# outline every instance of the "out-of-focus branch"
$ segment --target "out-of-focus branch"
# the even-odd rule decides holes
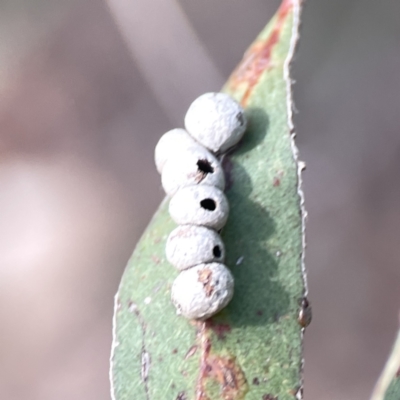
[[[371,397],[371,400],[384,400],[387,390],[391,382],[395,376],[400,367],[400,328],[396,340],[391,353],[377,382]]]
[[[181,121],[183,112],[194,98],[204,92],[218,90],[222,85],[224,80],[205,49],[180,6],[175,0],[106,0],[113,16],[143,76],[157,97],[162,107],[173,122]]]

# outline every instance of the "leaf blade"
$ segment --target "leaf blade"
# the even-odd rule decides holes
[[[124,274],[116,301],[114,340],[111,373],[113,395],[116,400],[134,399],[219,399],[236,400],[248,398],[293,399],[300,392],[302,361],[302,330],[297,321],[300,304],[306,290],[303,267],[304,221],[296,152],[292,139],[290,84],[288,69],[298,31],[299,2],[285,0],[277,14],[245,55],[244,59],[223,88],[243,103],[249,120],[249,128],[241,146],[233,153],[225,157],[224,164],[229,179],[227,193],[231,208],[231,214],[223,234],[228,254],[227,263],[235,277],[235,295],[229,306],[206,323],[193,323],[176,316],[169,299],[169,290],[176,273],[166,262],[164,255],[165,239],[174,226],[168,215],[166,201],[162,204],[139,243]]]

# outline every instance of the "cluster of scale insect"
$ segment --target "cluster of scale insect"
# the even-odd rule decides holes
[[[234,282],[232,274],[224,264],[225,256],[225,247],[219,233],[227,221],[229,210],[229,204],[224,193],[225,185],[224,172],[218,157],[240,141],[246,129],[246,120],[242,107],[233,99],[224,93],[206,93],[195,100],[189,108],[185,117],[185,129],[174,129],[164,134],[160,139],[155,150],[155,161],[157,169],[161,176],[163,188],[170,197],[169,211],[172,218],[179,226],[169,234],[166,245],[166,256],[169,262],[180,271],[172,286],[171,298],[179,314],[187,318],[204,320],[218,312],[227,305],[233,296]]]

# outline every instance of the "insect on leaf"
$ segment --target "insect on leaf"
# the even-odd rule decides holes
[[[164,252],[167,235],[176,227],[168,214],[168,199],[162,203],[137,246],[123,276],[115,302],[114,333],[111,367],[112,396],[116,400],[238,400],[243,399],[278,400],[300,399],[302,389],[302,333],[309,321],[310,311],[305,297],[306,287],[303,262],[304,242],[304,214],[300,184],[300,172],[291,119],[291,95],[289,66],[298,36],[300,0],[284,0],[274,17],[251,46],[222,90],[236,98],[244,107],[249,124],[241,144],[223,159],[227,180],[226,194],[230,203],[230,216],[222,234],[227,253],[226,263],[235,277],[235,293],[232,301],[224,310],[206,322],[189,321],[177,315],[170,299],[171,285],[178,273],[166,260]]]

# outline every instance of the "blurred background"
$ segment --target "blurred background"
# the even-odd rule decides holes
[[[181,125],[189,102],[203,92],[219,89],[248,46],[277,9],[279,0],[29,0],[0,0],[0,398],[10,400],[109,400],[108,370],[114,294],[125,265],[137,241],[163,195],[153,161],[153,149],[162,132]],[[301,42],[294,66],[297,140],[302,160],[306,161],[305,184],[306,203],[309,214],[307,264],[314,319],[305,336],[305,400],[364,400],[368,397],[390,349],[396,331],[400,304],[400,48],[400,2],[393,0],[308,0],[304,12]]]

